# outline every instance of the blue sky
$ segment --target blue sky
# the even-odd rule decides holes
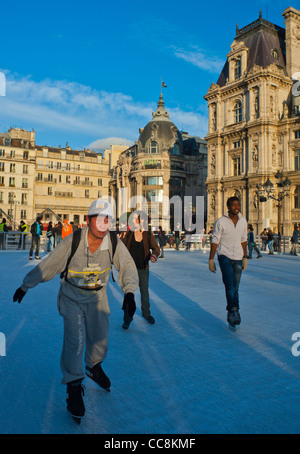
[[[250,2],[232,1],[203,2],[198,0],[130,1],[56,1],[46,2],[42,0],[23,2],[17,0],[12,3],[6,2],[1,4],[1,16],[0,69],[6,76],[6,96],[0,96],[0,132],[7,131],[10,126],[36,131],[36,141],[38,145],[65,146],[66,142],[74,149],[91,148],[100,150],[112,143],[131,145],[139,135],[139,129],[145,126],[152,118],[152,111],[156,109],[161,87],[161,78],[167,85],[163,92],[166,108],[170,114],[170,118],[178,127],[192,134],[204,137],[207,132],[207,106],[203,97],[212,82],[216,82],[235,36],[236,24],[241,28],[257,19],[261,8],[264,18],[284,28],[283,10],[289,6],[300,9],[300,0],[287,3],[280,1],[254,0]]]

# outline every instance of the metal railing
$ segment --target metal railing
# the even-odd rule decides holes
[[[206,252],[210,250],[211,240],[211,235],[205,234],[196,234],[194,235],[181,235],[181,241],[179,246],[181,249],[184,248],[188,250],[201,250]],[[273,244],[274,254],[290,254],[292,248],[291,237],[289,236],[282,236],[279,240],[275,235]],[[268,253],[269,251],[267,243],[258,235],[256,238],[256,244],[261,252],[265,252]],[[174,235],[168,235],[168,242],[166,248],[175,248],[175,240]],[[295,250],[297,254],[300,254],[300,248],[299,244],[296,244]]]
[[[3,250],[29,250],[31,246],[32,235],[29,232],[26,236],[19,231],[11,231],[0,234],[0,252]],[[181,241],[179,247],[188,250],[199,250],[207,253],[210,249],[211,241],[211,235],[205,234],[196,234],[194,235],[181,235]],[[273,245],[274,253],[277,254],[290,254],[292,248],[291,237],[289,236],[282,236],[279,241],[275,236]],[[262,237],[256,236],[256,243],[260,251],[267,254],[269,251],[267,243],[263,241]],[[45,230],[41,236],[40,245],[40,253],[46,252],[49,239],[46,236]],[[175,248],[175,241],[174,234],[169,234],[167,237],[167,243],[166,248]],[[295,250],[297,254],[300,254],[300,245],[296,244]]]

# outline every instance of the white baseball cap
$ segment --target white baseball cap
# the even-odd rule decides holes
[[[107,216],[112,217],[112,208],[110,203],[102,199],[98,199],[92,203],[89,209],[88,216],[97,216],[95,215]]]

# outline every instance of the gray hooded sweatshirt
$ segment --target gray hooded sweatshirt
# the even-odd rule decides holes
[[[105,236],[101,245],[93,254],[88,250],[87,235],[88,227],[85,227],[82,231],[79,245],[69,265],[67,278],[69,282],[64,279],[61,280],[60,297],[75,301],[78,303],[90,303],[102,300],[107,300],[106,293],[106,288],[111,268],[112,258],[112,247],[109,233]],[[71,248],[73,233],[64,239],[52,252],[25,276],[21,287],[24,292],[42,282],[49,281],[57,275],[64,271],[71,252]],[[118,281],[124,294],[131,292],[134,293],[138,286],[138,276],[135,264],[130,254],[125,246],[119,238],[113,259],[113,266],[118,272]],[[91,289],[101,287],[103,288],[97,291]]]

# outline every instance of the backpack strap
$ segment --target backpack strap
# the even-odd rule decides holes
[[[69,257],[68,258],[66,266],[64,270],[60,275],[60,278],[64,278],[66,279],[68,271],[68,267],[72,258],[74,255],[78,247],[80,241],[81,235],[81,229],[77,229],[73,234],[71,250],[71,253]]]
[[[109,231],[111,243],[112,245],[112,252],[111,263],[112,279],[114,283],[115,281],[112,268],[113,268],[113,259],[115,251],[117,246],[117,242],[118,240],[117,235],[115,231]]]
[[[77,229],[73,234],[70,257],[69,255],[66,266],[64,270],[60,275],[60,278],[65,278],[66,281],[67,279],[68,267],[72,258],[74,255],[78,247],[80,241],[81,235],[81,229]],[[112,247],[112,251],[111,266],[112,268],[112,264],[114,255],[117,245],[117,237],[116,232],[110,231],[109,230]],[[112,278],[115,283],[115,280],[112,271]]]

